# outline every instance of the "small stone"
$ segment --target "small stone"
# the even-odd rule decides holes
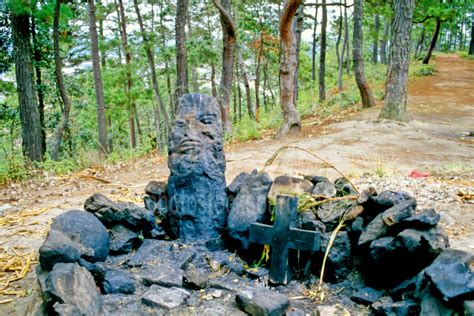
[[[51,228],[45,241],[39,250],[39,256],[41,267],[46,270],[51,270],[56,263],[65,262],[78,262],[81,258],[91,262],[103,261],[108,257],[110,239],[107,230],[97,218],[91,214],[80,210],[70,210],[56,217],[52,223]]]
[[[164,229],[161,226],[157,225],[153,230],[146,234],[146,237],[153,239],[161,240],[165,239],[167,234],[166,233]]]
[[[464,315],[466,316],[470,316],[474,315],[474,300],[469,300],[471,301],[465,301],[463,305],[464,309]],[[474,134],[473,135],[474,137]]]
[[[311,211],[304,211],[302,212],[298,212],[297,216],[296,227],[302,229],[306,230],[317,231],[321,233],[322,234],[326,232],[326,226],[320,221],[316,219],[316,215]]]
[[[404,227],[409,228],[420,229],[424,229],[436,226],[439,222],[441,217],[434,209],[429,209],[420,213],[404,219],[401,223]]]
[[[352,185],[346,178],[342,177],[335,180],[334,183],[337,192],[337,196],[356,195],[357,195],[357,192],[353,187]]]
[[[146,286],[150,286],[154,284],[165,287],[182,287],[183,271],[180,269],[170,265],[159,265],[142,269],[137,272],[137,278],[140,282]]]
[[[450,316],[459,315],[459,314],[436,296],[428,285],[425,288],[421,290],[419,295],[420,305],[421,309],[419,315],[440,316]]]
[[[366,203],[369,199],[371,197],[375,197],[377,194],[377,192],[375,188],[373,187],[369,187],[369,188],[365,190],[360,193],[357,199],[357,202],[360,204]]]
[[[150,181],[145,188],[145,193],[151,196],[155,202],[156,202],[164,196],[167,195],[167,183],[159,181]]]
[[[354,203],[349,202],[345,201],[330,201],[321,205],[320,205],[317,211],[317,215],[319,219],[326,227],[326,231],[332,231],[336,228],[339,223],[341,219],[350,209],[354,207]]]
[[[152,211],[146,209],[138,206],[130,202],[113,202],[105,196],[101,194],[94,194],[85,201],[84,208],[87,212],[94,214],[105,226],[109,228],[117,224],[122,224],[135,231],[149,231],[153,229],[155,225],[155,217]]]
[[[207,254],[208,261],[212,263],[214,270],[218,270],[223,267],[228,267],[232,271],[238,275],[241,275],[245,273],[245,262],[243,261],[237,256],[226,251],[218,251]]]
[[[221,290],[216,290],[211,293],[211,294],[214,298],[218,298],[222,297],[223,291]]]
[[[227,192],[232,194],[235,195],[239,192],[242,186],[246,181],[250,175],[251,174],[245,173],[247,172],[242,172],[234,178],[234,180],[229,184],[227,188]]]
[[[133,250],[134,247],[139,245],[140,241],[139,237],[137,233],[129,229],[123,225],[119,224],[114,226],[109,230],[109,234],[111,238],[110,243],[110,254],[115,255],[124,254],[128,253]]]
[[[328,305],[318,305],[316,309],[316,316],[334,316],[345,315],[344,311],[346,311],[344,309],[337,305],[332,305],[334,306]]]
[[[104,281],[102,285],[104,293],[109,294],[123,293],[124,294],[133,294],[135,291],[134,279],[130,273],[125,271],[112,269],[114,270],[108,270],[105,275]]]
[[[249,277],[255,279],[259,279],[263,280],[264,278],[268,277],[269,273],[269,270],[265,268],[261,267],[256,267],[252,268],[249,268],[245,270],[245,271]]]
[[[382,297],[382,292],[376,290],[368,287],[361,289],[356,292],[351,296],[351,300],[359,304],[362,304],[367,306],[372,304],[376,301]]]
[[[329,180],[330,179],[324,178],[324,180],[320,181],[315,184],[313,189],[311,193],[313,195],[319,196],[323,196],[328,198],[333,197],[336,195],[336,189],[334,183]]]
[[[190,293],[184,289],[178,288],[164,288],[157,285],[152,285],[149,290],[145,292],[142,298],[142,303],[148,306],[153,307],[157,307],[164,308],[170,310],[176,308],[180,306],[190,297]]]
[[[363,247],[368,245],[375,240],[383,236],[387,233],[388,229],[388,228],[385,224],[382,219],[382,214],[378,214],[366,227],[365,229],[360,236],[358,241],[358,245],[359,247]]]
[[[409,194],[405,192],[383,191],[379,194],[379,195],[372,198],[372,199],[379,208],[380,212],[388,209],[404,201],[409,199],[413,199]]]
[[[198,289],[204,289],[207,285],[208,280],[204,273],[200,270],[196,268],[192,265],[188,265],[190,266],[184,271],[183,276],[182,282],[184,287],[197,290]]]
[[[474,299],[474,274],[472,270],[474,263],[474,255],[468,253],[460,250],[450,249],[446,249],[439,255],[429,267],[425,269],[425,275],[439,292],[443,301],[450,303]]]
[[[188,247],[180,250],[174,242],[150,239],[145,239],[144,241],[133,257],[128,262],[128,266],[135,266],[152,265],[158,263],[168,263],[182,269],[193,260],[196,255],[196,251],[192,248]]]
[[[103,302],[92,276],[86,269],[74,263],[57,263],[47,277],[42,289],[44,298],[46,303],[53,305],[57,313],[61,315],[69,315],[70,312],[73,315],[101,315]]]
[[[271,315],[282,315],[289,306],[289,300],[287,296],[264,288],[250,288],[240,292],[236,296],[236,302],[238,307],[243,311],[249,314],[254,315],[260,315],[264,316]]]
[[[394,302],[389,298],[385,297],[372,304],[371,308],[375,315],[419,315],[420,311],[420,307],[417,303],[412,300],[406,300]]]
[[[275,202],[278,195],[285,195],[298,196],[305,193],[311,193],[313,189],[314,185],[309,181],[304,179],[292,177],[291,176],[283,175],[284,176],[279,176],[274,180],[269,193],[268,192],[268,197],[271,201]]]
[[[382,213],[382,219],[385,224],[390,227],[394,225],[400,223],[404,219],[411,216],[416,207],[416,200],[412,199],[408,199],[394,206],[387,210]]]

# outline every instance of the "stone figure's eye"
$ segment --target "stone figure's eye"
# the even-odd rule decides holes
[[[202,117],[200,120],[202,123],[207,125],[215,123],[214,122],[214,118],[210,116],[204,116],[206,117]]]

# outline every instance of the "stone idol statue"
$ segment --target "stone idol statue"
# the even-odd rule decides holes
[[[169,207],[169,215],[171,228],[176,237],[185,242],[192,242],[213,239],[219,237],[226,224],[228,202],[226,193],[224,144],[222,127],[221,114],[217,101],[212,97],[200,94],[186,94],[178,102],[175,124],[169,136],[169,149],[168,166],[170,170],[170,176],[168,181]]]

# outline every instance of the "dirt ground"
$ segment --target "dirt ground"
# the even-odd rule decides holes
[[[340,170],[362,186],[367,184],[367,175],[376,173],[384,179],[376,184],[383,186],[405,179],[410,171],[429,172],[431,176],[423,180],[417,179],[415,185],[424,182],[424,187],[433,189],[433,184],[453,195],[453,199],[436,201],[434,205],[446,210],[448,221],[462,229],[450,239],[453,247],[474,250],[474,205],[462,202],[454,196],[459,188],[474,194],[474,138],[467,135],[474,130],[474,63],[452,55],[443,55],[436,58],[438,74],[419,79],[410,85],[408,107],[411,121],[403,124],[376,120],[382,106],[348,115],[336,122],[326,125],[313,125],[311,119],[305,122],[303,136],[280,141],[270,138],[226,146],[227,174],[228,183],[240,172],[263,168],[266,162],[280,147],[285,145],[303,148],[330,162]],[[151,180],[166,180],[168,173],[165,157],[148,157],[123,165],[102,169],[89,170],[67,177],[48,176],[39,180],[13,184],[0,189],[0,215],[3,220],[0,224],[0,251],[12,253],[12,247],[20,254],[16,256],[18,273],[29,271],[24,279],[14,283],[8,290],[17,291],[0,297],[0,315],[25,315],[36,299],[39,291],[34,271],[36,252],[44,239],[51,219],[68,209],[82,208],[85,199],[95,192],[103,193],[116,200],[140,201],[147,183]],[[293,175],[305,174],[324,175],[334,178],[337,174],[314,157],[297,149],[288,149],[265,169],[273,176],[286,173]],[[432,195],[425,192],[427,205]],[[31,266],[25,264],[30,252]],[[366,180],[358,180],[360,176]]]

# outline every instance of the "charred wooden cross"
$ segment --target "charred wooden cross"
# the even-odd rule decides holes
[[[255,243],[266,244],[272,246],[270,269],[270,281],[275,284],[288,284],[291,280],[290,270],[288,264],[288,260],[289,248],[293,249],[311,251],[316,251],[320,249],[321,237],[318,232],[304,230],[295,228],[297,206],[298,200],[296,197],[284,196],[277,196],[275,214],[275,221],[273,226],[257,223],[252,224],[250,231],[250,241]]]

